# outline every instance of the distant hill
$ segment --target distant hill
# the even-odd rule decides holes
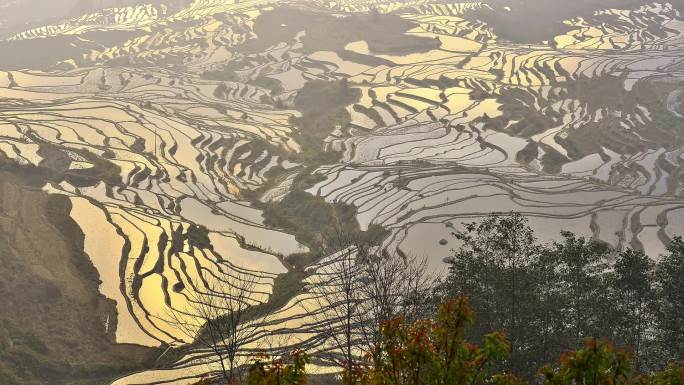
[[[70,18],[112,7],[119,7],[143,4],[164,4],[171,10],[179,9],[183,6],[189,4],[192,0],[52,0],[48,1],[38,0],[0,0],[0,39],[12,34],[27,29],[58,22],[66,18]]]

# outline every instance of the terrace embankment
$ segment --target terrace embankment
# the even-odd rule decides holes
[[[69,217],[70,201],[66,197],[46,194],[30,180],[31,170],[23,170],[20,174],[0,158],[0,276],[0,379],[3,384],[33,384],[101,383],[144,366],[156,357],[155,349],[114,343],[117,316],[114,302],[107,299],[98,292],[99,276],[88,257],[83,251],[83,234],[75,222]]]
[[[540,0],[494,0],[489,3],[490,7],[477,8],[469,11],[470,17],[476,17],[490,25],[498,36],[511,41],[524,43],[539,42],[546,40],[552,40],[554,36],[561,34],[569,30],[568,25],[564,23],[565,20],[580,16],[587,18],[593,16],[596,11],[614,8],[626,9],[635,8],[645,3],[639,0],[577,0],[560,6],[555,2]]]

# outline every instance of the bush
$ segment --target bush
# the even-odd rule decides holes
[[[303,385],[307,384],[307,379],[305,366],[308,362],[308,356],[302,351],[296,350],[290,354],[289,360],[280,359],[269,362],[266,362],[260,359],[255,360],[250,368],[246,381],[247,385]]]
[[[346,362],[339,362],[342,369],[341,377],[343,385],[527,385],[528,381],[512,373],[501,372],[496,369],[509,358],[511,345],[503,332],[493,332],[485,335],[480,346],[467,341],[467,329],[474,324],[475,316],[465,296],[443,302],[434,319],[425,319],[409,324],[402,316],[381,324],[381,339],[372,354],[368,354],[363,361],[353,363],[350,371]],[[536,382],[541,385],[684,385],[684,368],[675,363],[670,363],[665,370],[648,374],[637,371],[635,355],[632,351],[616,347],[606,341],[588,338],[581,349],[562,353],[557,364],[544,366],[537,371]],[[286,359],[278,359],[270,362],[262,358],[256,359],[249,369],[246,385],[306,385],[308,381],[305,368],[310,358],[302,351],[296,350]],[[210,384],[209,379],[196,385]]]
[[[510,350],[510,345],[504,333],[495,332],[486,335],[481,346],[466,342],[466,328],[474,323],[474,314],[465,297],[444,302],[441,306],[436,320],[422,320],[408,326],[401,317],[384,323],[381,327],[382,341],[377,348],[379,352],[366,365],[357,365],[354,373],[344,373],[342,381],[346,384],[375,385],[388,385],[421,384],[429,385],[448,384],[479,384],[495,378],[490,373],[496,364],[506,358]],[[498,375],[497,382],[503,384],[516,384],[523,382],[517,377],[510,375]]]

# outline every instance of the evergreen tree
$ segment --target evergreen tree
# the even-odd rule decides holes
[[[463,244],[448,261],[450,273],[445,284],[445,291],[448,296],[468,295],[473,308],[480,316],[481,322],[471,330],[471,337],[480,339],[491,330],[503,330],[508,334],[513,353],[505,365],[508,370],[520,372],[536,362],[533,351],[536,331],[529,327],[538,320],[537,277],[535,270],[539,256],[540,249],[526,220],[522,215],[516,213],[504,216],[490,216],[478,224],[473,223],[467,224],[464,231],[453,234]]]
[[[579,347],[586,337],[605,337],[609,335],[611,327],[608,321],[609,299],[607,293],[607,282],[605,275],[609,267],[607,263],[611,250],[607,243],[578,236],[565,230],[562,234],[562,241],[553,243],[547,250],[547,258],[545,263],[555,266],[556,271],[554,287],[547,289],[560,294],[556,297],[555,311],[560,313],[563,317],[555,317],[556,324],[552,327],[556,337],[555,346],[564,350]]]
[[[658,287],[658,327],[659,341],[669,358],[684,362],[684,240],[680,237],[676,237],[669,246],[667,254],[663,256],[656,269],[656,280]]]
[[[537,343],[532,346],[537,357],[537,367],[556,358],[561,351],[567,348],[568,343],[558,331],[563,329],[566,316],[563,312],[564,305],[567,301],[567,293],[562,284],[559,284],[559,277],[558,260],[555,254],[544,248],[534,269],[537,279],[537,302],[536,306],[538,317],[536,321],[532,326],[536,331],[538,338]]]
[[[629,249],[619,253],[610,276],[610,288],[611,304],[610,309],[612,313],[610,320],[613,327],[613,333],[611,337],[614,342],[622,346],[628,346],[634,348],[637,370],[646,365],[644,361],[653,355],[647,348],[648,342],[645,337],[652,328],[653,318],[653,274],[654,264],[643,252]]]

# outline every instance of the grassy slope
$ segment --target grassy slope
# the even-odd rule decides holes
[[[31,170],[17,170],[0,158],[0,381],[3,385],[18,384],[100,384],[123,373],[132,371],[149,362],[156,355],[153,349],[137,346],[114,344],[114,326],[105,331],[105,321],[109,316],[109,325],[116,325],[115,303],[98,293],[99,277],[88,256],[83,252],[83,233],[69,216],[70,202],[66,197],[46,194],[38,188],[36,183],[28,180],[26,176],[33,177]]]

